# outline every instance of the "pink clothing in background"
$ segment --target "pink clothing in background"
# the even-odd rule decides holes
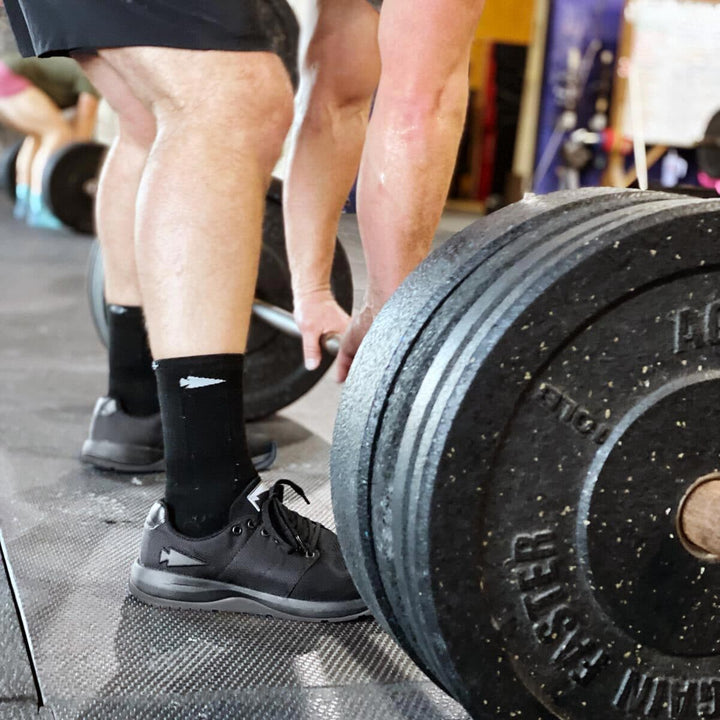
[[[27,79],[12,72],[4,63],[0,62],[0,98],[9,97],[18,93],[33,86]]]

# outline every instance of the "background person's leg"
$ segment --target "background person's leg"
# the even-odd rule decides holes
[[[94,84],[106,87],[111,94],[105,98],[118,115],[119,131],[104,161],[96,201],[96,214],[99,240],[102,248],[104,264],[105,298],[107,303],[123,306],[142,306],[142,300],[137,274],[134,244],[136,215],[135,210],[140,183],[148,156],[156,135],[155,117],[136,97],[124,80],[106,60],[94,55],[78,55],[74,58],[79,61],[85,73]]]
[[[410,0],[384,0],[379,31],[382,73],[362,159],[358,188],[358,210],[360,230],[368,265],[368,284],[365,309],[355,319],[344,344],[339,363],[342,377],[346,372],[358,345],[374,316],[407,275],[427,255],[447,197],[467,110],[469,55],[477,24],[481,15],[483,0],[426,0],[419,11],[418,4]]]
[[[16,185],[15,192],[16,198],[14,210],[14,216],[18,219],[23,219],[26,217],[29,205],[30,184],[32,173],[32,166],[35,155],[39,146],[39,140],[37,136],[33,134],[28,134],[25,138],[22,143],[20,150],[16,159]]]
[[[72,140],[72,130],[55,103],[43,92],[35,87],[30,87],[10,97],[0,98],[0,117],[6,122],[24,135],[35,135],[39,142],[33,157],[31,166],[30,193],[28,221],[31,225],[58,229],[63,226],[52,214],[42,201],[42,186],[44,169],[51,155]]]
[[[306,361],[311,368],[320,362],[319,336],[325,332],[342,331],[347,323],[347,317],[333,300],[330,290],[332,255],[340,213],[356,176],[365,135],[371,100],[379,79],[380,61],[377,40],[378,14],[365,0],[320,0],[317,23],[305,52],[301,52],[301,83],[299,93],[299,113],[285,186],[284,206],[287,243],[292,269],[296,316],[304,335]]]

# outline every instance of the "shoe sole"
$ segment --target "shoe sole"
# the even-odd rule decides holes
[[[290,599],[261,592],[226,583],[148,568],[136,561],[133,565],[128,587],[131,594],[142,602],[159,607],[212,611],[221,611],[268,616],[285,620],[309,622],[346,622],[369,616],[369,611],[362,600],[335,602],[316,602]]]
[[[101,469],[125,473],[153,473],[165,471],[165,462],[164,457],[157,458],[157,453],[153,456],[150,448],[124,445],[107,441],[94,441],[89,439],[84,442],[80,457],[82,461]],[[277,454],[277,446],[273,441],[268,452],[254,456],[252,460],[255,467],[258,472],[270,469],[276,460]],[[138,458],[144,453],[152,458],[144,461]]]
[[[157,450],[159,449],[146,446],[125,444],[102,440],[95,440],[88,438],[83,445],[80,457],[82,461],[88,463],[105,470],[111,470],[126,473],[142,473],[159,472],[165,469],[164,455]]]

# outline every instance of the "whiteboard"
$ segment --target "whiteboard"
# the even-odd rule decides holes
[[[645,143],[690,148],[703,138],[709,120],[720,108],[720,3],[694,0],[629,0],[624,14],[632,32],[630,60],[639,82],[640,108]],[[624,134],[632,138],[631,107],[632,98],[628,96],[625,103],[622,125]]]

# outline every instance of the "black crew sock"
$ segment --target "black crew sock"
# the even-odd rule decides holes
[[[239,497],[252,490],[257,481],[257,475],[247,448],[243,408],[243,354],[222,354],[166,359],[155,362],[164,437],[166,472],[166,500],[174,526],[180,532],[191,537],[202,537],[222,529],[228,521],[230,505]]]
[[[135,416],[149,416],[159,411],[157,383],[152,366],[152,358],[145,329],[143,312],[141,307],[109,305],[107,314],[109,334],[109,384],[108,395],[118,400],[123,409],[127,414]]]

